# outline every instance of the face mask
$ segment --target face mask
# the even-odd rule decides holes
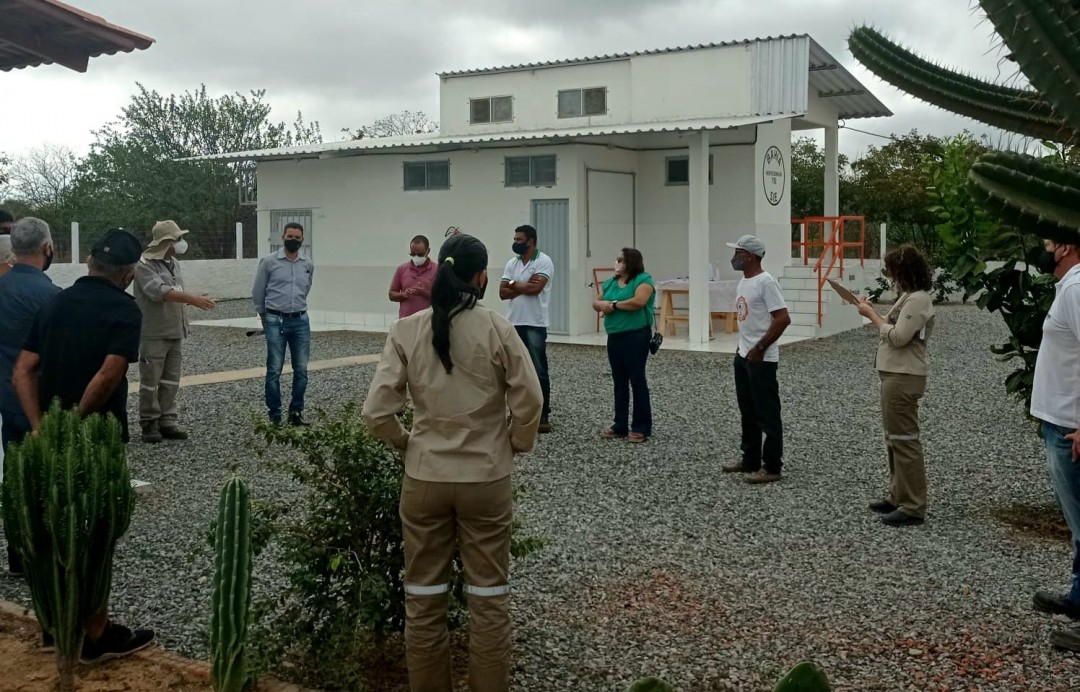
[[[523,255],[528,249],[528,243],[514,243],[512,246],[512,251],[517,255]]]
[[[1056,258],[1056,247],[1054,251],[1046,250],[1039,257],[1036,265],[1038,270],[1045,274],[1053,274],[1058,262]]]
[[[417,256],[411,256],[410,258],[413,264],[417,266],[422,266],[427,260],[426,256],[415,257]]]
[[[736,271],[743,271],[745,264],[745,258],[739,255],[735,255],[731,260],[731,264],[732,268]]]
[[[302,244],[302,240],[296,239],[287,239],[282,243],[288,252],[293,253],[297,252],[300,248]]]
[[[50,248],[50,252],[46,256],[42,271],[47,271],[50,267],[53,262],[54,257],[54,253]]]
[[[185,254],[188,248],[188,244],[186,240],[180,239],[174,243],[173,249],[176,255],[181,255]]]

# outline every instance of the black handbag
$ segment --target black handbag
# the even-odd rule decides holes
[[[645,308],[649,317],[649,326],[652,332],[649,342],[649,352],[654,355],[659,351],[665,336],[655,329],[655,317],[653,307],[650,302]]]

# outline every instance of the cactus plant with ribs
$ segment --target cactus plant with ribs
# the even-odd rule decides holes
[[[210,637],[212,685],[215,692],[241,692],[250,688],[252,683],[247,664],[247,636],[251,603],[252,569],[251,502],[246,484],[241,478],[234,477],[222,488],[214,537],[215,557],[215,568]]]
[[[849,49],[861,63],[885,81],[926,102],[995,127],[1066,150],[1080,148],[1080,7],[1075,0],[979,0],[979,4],[1031,87],[1020,88],[992,83],[948,69],[922,58],[869,27],[856,28],[849,37]],[[982,292],[978,304],[988,311],[1001,313],[1010,331],[1010,341],[992,350],[1004,359],[1019,358],[1025,365],[1006,379],[1007,390],[1026,402],[1030,400],[1035,358],[1041,339],[1041,324],[1054,293],[1050,281],[1021,271],[1042,249],[1040,239],[1080,245],[1080,171],[1050,157],[1043,159],[1016,152],[994,151],[981,155],[969,169],[966,185],[969,196],[1003,226],[992,248],[973,249],[953,270],[969,295]],[[1005,267],[988,272],[979,251],[1006,259]]]

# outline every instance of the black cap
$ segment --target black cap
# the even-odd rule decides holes
[[[91,255],[95,260],[104,264],[115,266],[124,266],[136,264],[139,260],[143,251],[141,242],[131,233],[121,228],[115,228],[107,231],[94,243],[91,249]]]

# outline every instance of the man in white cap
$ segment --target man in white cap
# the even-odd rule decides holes
[[[783,435],[777,373],[779,357],[778,340],[791,321],[778,281],[761,267],[766,245],[753,235],[744,235],[734,243],[726,243],[736,251],[731,261],[733,269],[744,273],[737,290],[736,311],[739,324],[739,342],[734,362],[736,391],[742,426],[741,444],[742,458],[740,462],[723,466],[723,471],[748,474],[747,481],[756,484],[780,481],[782,471]]]
[[[213,309],[216,302],[205,294],[201,295],[185,292],[177,256],[187,252],[187,241],[181,237],[188,233],[171,220],[157,222],[152,231],[152,239],[135,267],[134,296],[143,315],[139,357],[140,387],[139,409],[143,443],[158,443],[164,439],[177,440],[187,439],[187,434],[179,425],[176,401],[182,369],[181,341],[189,335],[189,324],[183,305],[189,305],[205,310]]]

